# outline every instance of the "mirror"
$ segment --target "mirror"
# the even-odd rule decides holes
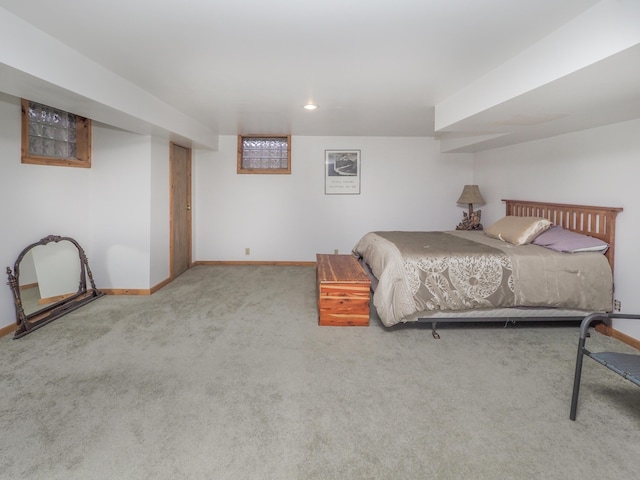
[[[7,266],[8,282],[13,294],[16,311],[16,320],[18,327],[13,338],[19,338],[92,301],[103,295],[96,287],[85,253],[81,246],[72,238],[51,235],[26,247],[17,258],[13,271]],[[87,289],[87,279],[91,287]]]

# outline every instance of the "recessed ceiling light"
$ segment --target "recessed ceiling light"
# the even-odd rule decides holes
[[[317,105],[311,104],[305,104],[303,108],[307,110],[315,110],[319,107]]]

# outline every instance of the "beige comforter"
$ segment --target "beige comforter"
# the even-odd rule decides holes
[[[457,311],[490,308],[523,307],[546,307],[576,309],[594,311],[607,311],[611,310],[613,282],[611,270],[605,256],[599,253],[560,253],[535,245],[517,246],[491,238],[478,231],[454,231],[450,232],[369,232],[353,248],[353,253],[365,261],[378,281],[373,297],[373,302],[382,321],[387,326],[418,318],[420,312]]]

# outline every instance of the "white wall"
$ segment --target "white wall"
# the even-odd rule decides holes
[[[131,289],[148,289],[169,277],[169,144],[166,140],[131,133],[94,122],[92,141],[92,169],[20,164],[21,112],[19,99],[0,93],[0,187],[4,199],[0,208],[0,259],[4,265],[11,267],[24,247],[50,234],[69,236],[77,240],[85,250],[98,288]],[[15,322],[15,311],[9,287],[0,289],[0,328]]]
[[[0,191],[2,195],[0,210],[0,262],[3,267],[9,266],[13,269],[16,258],[26,246],[48,235],[61,235],[73,237],[82,245],[87,245],[92,240],[89,223],[91,190],[89,169],[55,167],[49,166],[21,164],[21,148],[20,141],[21,109],[19,99],[5,95],[0,93]],[[15,311],[10,289],[2,283],[4,288],[0,288],[0,328],[15,322]]]
[[[472,181],[472,156],[467,154],[439,154],[437,141],[431,138],[395,137],[292,137],[292,175],[237,174],[237,137],[223,135],[219,140],[219,152],[194,151],[194,260],[283,261],[315,261],[315,253],[333,253],[334,249],[347,254],[363,234],[372,230],[394,230],[453,229],[462,218],[462,210],[455,203],[464,185]],[[324,195],[324,161],[325,149],[361,149],[361,195]],[[245,248],[251,248],[251,256],[245,256]]]
[[[92,177],[91,215],[88,220],[91,224],[93,253],[90,263],[98,288],[144,289],[149,287],[150,243],[150,184],[149,177],[151,159],[150,148],[151,142],[150,137],[131,134],[124,131],[102,126],[94,126]]]
[[[637,272],[640,267],[640,256],[636,239],[640,237],[640,206],[637,201],[638,179],[640,175],[640,119],[567,135],[484,152],[477,154],[474,163],[474,179],[480,186],[484,198],[487,203],[484,210],[486,224],[504,214],[504,207],[500,200],[505,198],[618,207],[625,208],[617,217],[616,230],[615,297],[622,302],[622,313],[640,312],[640,297],[637,284]],[[636,338],[640,338],[640,324],[632,325],[630,321],[616,320],[614,327]]]

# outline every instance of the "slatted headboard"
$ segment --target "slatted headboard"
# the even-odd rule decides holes
[[[616,215],[624,209],[615,207],[604,207],[550,203],[502,199],[506,204],[506,215],[521,216],[535,216],[547,218],[554,224],[559,225],[566,229],[592,236],[607,242],[610,246],[605,254],[613,271],[614,265],[615,243],[615,227]]]

